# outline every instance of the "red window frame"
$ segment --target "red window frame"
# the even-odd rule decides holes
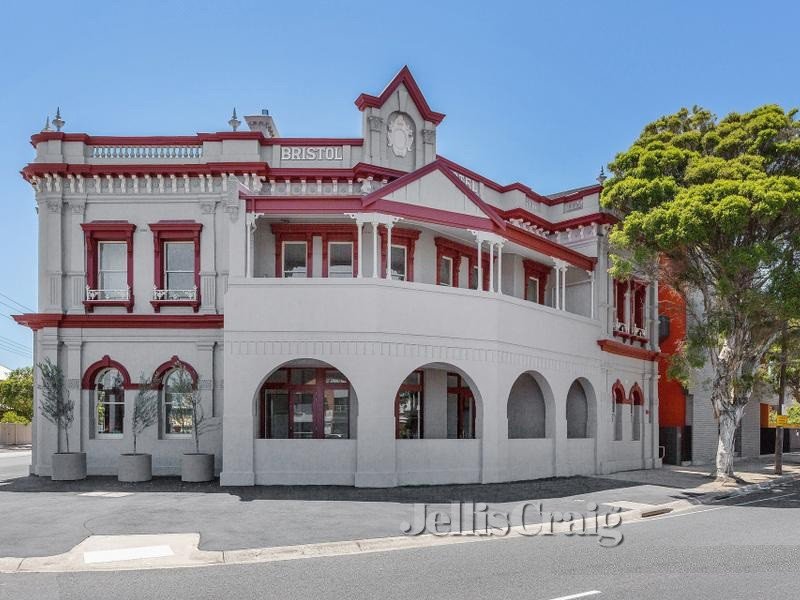
[[[628,396],[625,392],[623,384],[618,380],[612,385],[612,397],[614,404],[624,404],[628,403]]]
[[[352,243],[353,251],[353,278],[358,274],[358,240],[356,224],[335,224],[273,223],[270,228],[275,236],[275,277],[283,277],[283,242],[306,242],[306,273],[307,279],[313,277],[313,237],[322,237],[322,277],[328,278],[328,242],[343,242]]]
[[[293,395],[299,393],[313,393],[312,412],[312,439],[326,439],[324,433],[324,394],[326,390],[349,390],[349,399],[348,418],[352,409],[353,394],[349,383],[326,383],[326,377],[328,372],[342,373],[337,369],[332,367],[285,367],[275,371],[273,375],[278,372],[286,371],[286,382],[270,382],[269,379],[263,384],[259,393],[258,415],[259,421],[259,439],[272,439],[269,434],[271,430],[265,392],[269,390],[285,390],[288,397],[288,437],[274,439],[293,439],[294,411]],[[292,374],[293,370],[315,370],[315,384],[292,384]],[[346,439],[351,439],[350,424],[348,419],[348,434]]]
[[[187,220],[172,220],[148,224],[153,235],[154,251],[154,283],[155,289],[164,289],[165,277],[164,270],[164,246],[166,242],[192,242],[194,246],[194,282],[197,292],[194,300],[161,300],[151,299],[151,304],[156,312],[160,312],[161,306],[191,306],[196,313],[200,305],[200,237],[202,229],[202,224]]]
[[[392,227],[392,246],[404,246],[406,249],[406,281],[414,282],[414,257],[416,242],[420,236],[420,231],[404,228]],[[381,242],[381,275],[386,278],[387,268],[387,229],[385,225],[380,225],[378,231]]]
[[[83,303],[86,311],[90,313],[98,306],[120,306],[125,307],[127,312],[132,312],[134,304],[133,279],[133,235],[137,226],[127,221],[109,220],[107,221],[95,221],[80,224],[85,236],[86,255],[86,284],[89,289],[97,289],[98,281],[99,255],[98,242],[124,242],[127,246],[127,282],[130,292],[127,300],[92,300],[84,299]]]
[[[528,279],[534,279],[538,280],[538,298],[534,300],[540,304],[545,304],[545,290],[551,268],[546,265],[530,259],[523,259],[524,279],[524,294],[525,300],[535,301],[528,297]]]
[[[644,313],[645,315],[646,289],[647,289],[646,284],[639,282],[635,282],[633,285],[633,325],[637,328],[644,328],[645,324]],[[641,336],[633,336],[636,337],[641,338]]]
[[[471,287],[473,272],[477,264],[477,247],[470,247],[460,243],[441,237],[435,237],[434,241],[437,250],[436,259],[436,281],[437,285],[442,285],[441,271],[440,266],[442,256],[452,260],[453,276],[453,288],[459,287],[459,274],[462,257],[467,257],[468,261],[468,287]],[[489,289],[489,257],[482,251],[482,268],[483,290]]]
[[[476,439],[476,403],[471,388],[468,386],[459,373],[448,372],[447,375],[448,380],[447,395],[456,394],[458,399],[457,428],[457,432],[456,439]],[[471,425],[472,437],[468,438],[464,438],[464,410],[466,402],[471,402]],[[449,386],[449,379],[452,375],[458,378],[458,382],[456,386]]]
[[[409,384],[405,382],[399,387],[395,400],[395,439],[424,439],[424,373],[421,369],[413,372],[419,374],[419,384]],[[419,432],[420,430],[419,438],[400,438],[399,410],[400,404],[400,395],[404,392],[419,393],[420,402],[419,403]]]

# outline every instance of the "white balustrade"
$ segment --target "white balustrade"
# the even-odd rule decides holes
[[[203,145],[96,145],[90,146],[89,153],[90,158],[99,159],[129,160],[142,159],[157,159],[161,160],[178,159],[198,159],[203,157]]]

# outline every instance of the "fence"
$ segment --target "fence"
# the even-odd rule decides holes
[[[30,424],[26,425],[10,423],[0,423],[0,445],[18,445],[31,444],[32,440],[32,429]]]

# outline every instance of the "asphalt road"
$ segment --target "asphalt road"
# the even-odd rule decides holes
[[[232,598],[399,599],[483,599],[488,598],[546,600],[569,598],[659,599],[663,598],[736,600],[740,598],[795,597],[797,588],[795,574],[800,553],[800,482],[777,488],[622,526],[623,542],[614,548],[602,548],[594,537],[555,536],[488,540],[474,543],[330,558],[312,558],[257,565],[101,573],[33,574],[0,575],[0,599],[104,599],[175,598],[208,599]]]

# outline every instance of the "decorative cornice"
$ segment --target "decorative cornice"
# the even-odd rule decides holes
[[[655,361],[661,356],[659,352],[648,350],[644,348],[639,348],[635,347],[608,339],[602,339],[597,342],[601,349],[612,354],[648,361]]]

